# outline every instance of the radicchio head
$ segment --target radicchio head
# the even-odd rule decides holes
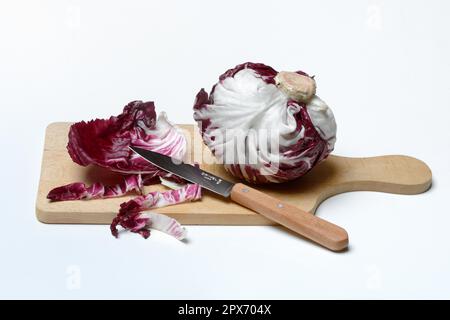
[[[212,152],[231,174],[239,178],[253,183],[282,182],[295,179],[305,174],[318,163],[326,158],[333,149],[336,138],[336,125],[332,111],[315,93],[315,81],[302,71],[280,73],[265,64],[248,62],[232,68],[219,77],[219,82],[214,85],[209,96],[203,89],[197,95],[194,105],[194,118],[199,124],[203,140]]]

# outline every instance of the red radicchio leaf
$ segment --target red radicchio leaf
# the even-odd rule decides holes
[[[60,201],[75,200],[88,199],[109,198],[121,196],[131,191],[140,191],[143,185],[143,181],[140,174],[135,175],[126,176],[122,182],[114,186],[106,186],[99,182],[95,183],[91,186],[87,187],[84,183],[75,183],[53,189],[48,194],[47,198],[53,201]]]
[[[122,204],[119,212],[112,222],[110,228],[113,236],[118,237],[118,231],[117,226],[119,225],[132,232],[141,234],[146,239],[150,234],[149,227],[155,228],[170,234],[178,238],[182,237],[179,224],[172,218],[168,223],[163,223],[159,226],[152,223],[152,214],[145,212],[141,212],[151,209],[197,200],[201,198],[201,187],[196,184],[188,184],[178,189],[164,192],[154,191],[144,196],[140,196]],[[162,220],[160,214],[157,220]]]
[[[167,185],[174,185],[184,182],[181,178],[157,168],[128,148],[134,146],[160,153],[175,158],[182,159],[186,151],[186,140],[182,133],[168,121],[165,113],[161,113],[157,120],[153,102],[133,101],[127,105],[119,116],[103,120],[99,119],[86,122],[82,121],[71,126],[69,136],[68,151],[73,161],[82,166],[95,165],[124,174],[124,180],[116,185],[108,187],[99,181],[88,187],[83,183],[74,183],[51,190],[47,197],[53,201],[108,198],[121,196],[131,191],[141,191],[143,186],[155,183],[161,179]],[[146,238],[150,235],[150,227],[163,231],[181,240],[187,232],[175,219],[159,214],[151,212],[141,212],[146,210],[201,199],[201,189],[199,185],[193,184],[187,184],[178,189],[165,192],[159,192],[155,191],[122,204],[118,215],[111,223],[111,231],[114,236],[118,236],[117,224]]]
[[[87,122],[83,121],[72,125],[69,134],[68,150],[73,161],[83,166],[94,164],[117,172],[126,173],[154,174],[160,170],[129,149],[130,146],[135,146],[180,159],[184,156],[186,149],[186,140],[176,127],[169,123],[164,112],[156,119],[155,107],[153,102],[133,101],[127,105],[119,116],[106,119],[99,119]]]
[[[161,113],[157,120],[156,116],[154,102],[132,101],[125,107],[122,114],[105,119],[98,119],[87,122],[81,121],[71,126],[69,133],[68,151],[73,161],[82,166],[94,165],[128,175],[121,184],[113,186],[106,186],[100,182],[94,183],[91,187],[79,182],[56,188],[50,191],[47,198],[54,201],[107,198],[121,196],[130,191],[139,189],[144,185],[148,185],[159,182],[159,176],[178,182],[184,182],[181,178],[157,168],[128,148],[131,146],[135,146],[150,150],[176,158],[182,159],[186,151],[186,140],[183,134],[167,120],[165,113]]]

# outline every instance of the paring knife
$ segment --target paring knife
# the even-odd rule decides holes
[[[304,211],[294,206],[270,196],[246,185],[241,183],[232,183],[189,164],[181,163],[167,156],[161,154],[136,147],[129,147],[135,152],[154,165],[166,171],[174,174],[186,180],[200,185],[204,188],[231,200],[262,215],[267,218],[333,251],[340,251],[344,249],[348,246],[348,234],[344,229],[338,226]]]

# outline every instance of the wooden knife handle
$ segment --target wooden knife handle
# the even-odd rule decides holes
[[[231,199],[235,202],[256,212],[271,220],[276,222],[301,235],[333,251],[340,251],[344,249],[348,246],[348,234],[344,229],[338,226],[304,211],[294,206],[279,200],[266,194],[241,183],[237,183],[231,190]]]

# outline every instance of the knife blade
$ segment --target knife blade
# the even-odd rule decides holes
[[[307,238],[333,251],[340,251],[344,249],[348,246],[348,234],[344,229],[334,224],[302,210],[292,205],[270,196],[251,187],[241,183],[233,183],[194,166],[161,154],[134,146],[130,146],[130,149],[158,168],[171,173],[184,179],[192,183],[198,184],[204,188],[231,200],[266,217]]]
[[[155,166],[163,170],[178,176],[190,182],[198,184],[204,188],[216,193],[225,197],[229,197],[234,184],[210,173],[189,164],[182,163],[178,160],[165,155],[143,149],[138,147],[131,146],[129,148]]]

